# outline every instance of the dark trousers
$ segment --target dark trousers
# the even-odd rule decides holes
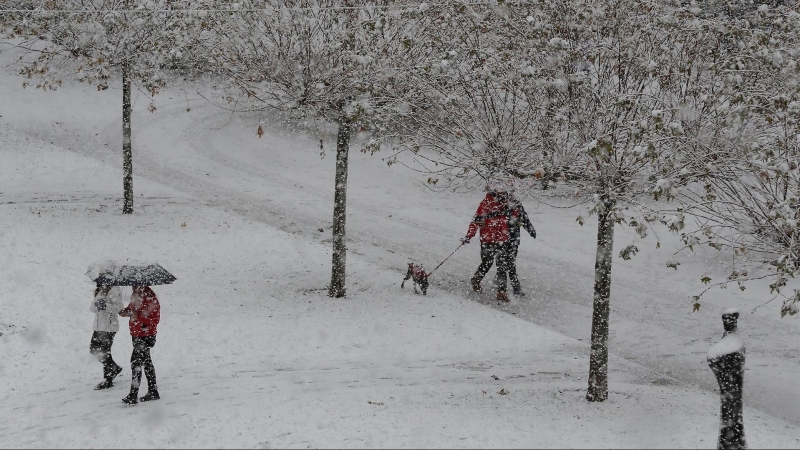
[[[131,392],[138,393],[143,371],[146,377],[149,391],[157,391],[156,375],[149,350],[153,348],[156,342],[156,335],[142,337],[132,337],[133,349],[131,357],[132,377]]]
[[[518,277],[516,267],[516,261],[520,243],[518,237],[517,239],[513,239],[508,242],[507,261],[507,269],[508,277],[510,280],[512,288],[516,292],[521,290],[521,284]]]
[[[90,353],[96,357],[103,365],[103,376],[107,379],[111,379],[113,372],[119,367],[113,359],[111,353],[115,332],[110,332],[94,331],[92,337],[90,344]]]
[[[496,261],[497,265],[497,274],[495,278],[495,283],[497,287],[498,291],[505,291],[507,286],[508,254],[510,248],[507,242],[501,243],[481,243],[481,263],[474,275],[473,280],[480,282]]]

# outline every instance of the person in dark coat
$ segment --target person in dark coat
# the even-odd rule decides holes
[[[480,204],[472,221],[469,226],[467,236],[461,240],[467,245],[480,229],[481,253],[481,263],[471,280],[473,291],[482,292],[481,282],[496,260],[497,264],[497,275],[495,279],[497,286],[497,301],[509,302],[506,292],[506,276],[508,255],[506,254],[509,249],[508,242],[510,237],[508,223],[509,210],[508,205],[509,195],[507,191],[498,189],[489,185],[487,194]]]
[[[94,292],[94,297],[89,309],[95,316],[93,326],[93,333],[90,343],[90,353],[96,357],[103,365],[103,373],[104,381],[95,386],[95,390],[107,389],[113,386],[113,380],[124,370],[112,358],[111,349],[115,335],[119,331],[118,314],[124,307],[121,288],[117,286],[106,286],[98,284]]]
[[[134,405],[141,401],[146,402],[160,399],[156,379],[155,369],[151,359],[150,350],[156,342],[157,327],[160,321],[160,305],[156,296],[150,287],[137,286],[133,288],[130,304],[119,313],[120,316],[129,317],[129,330],[132,338],[133,348],[131,359],[132,376],[131,387],[129,395],[121,400],[124,404]],[[148,384],[148,392],[143,398],[138,398],[139,389],[143,370]]]
[[[531,222],[521,202],[512,195],[509,198],[509,211],[508,220],[509,234],[508,249],[505,253],[507,256],[507,271],[512,287],[514,295],[521,297],[525,295],[518,277],[516,269],[516,260],[519,248],[521,237],[521,228],[524,228],[532,238],[536,239],[536,231]]]

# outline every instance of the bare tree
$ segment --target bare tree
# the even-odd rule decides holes
[[[518,37],[513,40],[513,25],[508,19],[509,9],[498,5],[464,5],[455,2],[430,7],[423,13],[431,26],[422,27],[417,39],[428,48],[423,54],[427,57],[406,71],[416,89],[414,125],[400,142],[400,147],[416,153],[417,170],[430,174],[428,184],[443,189],[467,188],[493,176],[527,173],[539,165],[533,139],[537,125],[536,105],[531,105],[524,89],[527,76],[528,45]]]
[[[744,2],[734,20],[730,20],[726,40],[721,47],[735,50],[719,65],[726,84],[713,95],[718,108],[726,111],[724,123],[709,123],[709,115],[699,116],[698,124],[707,131],[696,141],[701,147],[691,162],[693,185],[681,192],[683,211],[696,220],[695,230],[681,234],[688,249],[701,245],[709,245],[721,251],[730,252],[734,265],[727,279],[714,282],[705,274],[700,281],[711,285],[694,298],[696,303],[709,288],[735,282],[744,291],[747,282],[756,279],[771,278],[770,291],[784,298],[781,316],[797,314],[800,303],[800,292],[796,290],[790,295],[781,292],[790,277],[794,277],[800,268],[800,244],[797,233],[800,216],[800,54],[800,16],[787,6],[770,7],[763,5],[756,10]]]
[[[618,224],[628,224],[643,238],[653,223],[662,217],[656,207],[642,201],[650,197],[673,198],[674,190],[684,182],[680,172],[689,164],[681,105],[700,97],[713,65],[703,55],[715,48],[715,26],[688,9],[673,9],[657,1],[619,0],[603,2],[572,0],[566,2],[504,3],[493,6],[450,5],[446,10],[430,10],[441,25],[429,42],[440,52],[417,72],[431,94],[432,107],[421,114],[418,142],[436,153],[428,159],[444,167],[449,181],[498,172],[523,177],[533,173],[570,186],[573,192],[590,201],[590,213],[598,216],[597,245],[588,401],[604,401],[607,397],[608,342],[614,227]],[[634,242],[618,252],[623,259],[629,259],[639,251]]]
[[[192,49],[193,36],[197,35],[200,29],[192,14],[181,16],[181,12],[193,5],[190,0],[61,0],[56,1],[18,1],[15,7],[19,12],[9,14],[10,35],[5,37],[10,44],[27,52],[20,73],[28,79],[35,80],[35,87],[52,91],[61,86],[64,77],[74,77],[81,81],[96,85],[99,91],[107,89],[109,80],[116,76],[122,79],[122,127],[124,214],[133,213],[133,174],[131,104],[131,91],[134,84],[140,85],[150,97],[155,96],[166,83],[171,69],[186,67],[181,60]],[[150,103],[150,112],[155,111],[155,105]]]
[[[604,401],[609,393],[607,377],[612,257],[615,224],[625,224],[634,228],[641,238],[646,236],[652,222],[663,218],[659,211],[664,207],[641,200],[650,197],[672,199],[678,187],[688,183],[687,168],[696,150],[687,134],[694,116],[686,112],[687,105],[701,106],[695,112],[714,121],[718,112],[707,106],[708,87],[719,73],[711,56],[719,45],[719,23],[700,17],[690,9],[674,9],[655,1],[616,0],[610,2],[572,1],[539,9],[532,17],[533,28],[551,50],[538,63],[540,84],[548,87],[547,96],[553,98],[557,106],[553,108],[562,122],[553,130],[563,143],[547,150],[560,156],[564,180],[592,198],[590,214],[597,213],[598,221],[590,365],[587,401]],[[619,250],[620,258],[629,259],[639,251],[634,242]],[[559,141],[545,138],[545,144]],[[674,228],[680,225],[667,223]]]
[[[337,124],[336,169],[334,189],[332,277],[328,292],[331,297],[344,297],[346,293],[346,203],[348,171],[348,157],[352,136],[357,132],[369,133],[369,138],[362,141],[362,151],[375,153],[380,147],[381,141],[393,134],[394,125],[411,111],[404,98],[410,91],[396,71],[413,58],[417,49],[406,44],[413,22],[405,20],[417,13],[414,8],[390,1],[372,2],[350,1],[345,2],[280,0],[272,2],[245,2],[243,8],[247,13],[216,17],[213,29],[219,32],[214,45],[209,48],[209,54],[235,86],[260,108],[280,110],[301,122],[320,121]]]

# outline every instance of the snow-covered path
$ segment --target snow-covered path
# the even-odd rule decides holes
[[[732,305],[743,309],[740,327],[748,337],[747,394],[749,438],[765,445],[796,446],[800,416],[796,375],[800,358],[796,320],[780,320],[774,308],[747,315],[763,292],[729,290],[705,300],[702,311],[692,314],[686,299],[699,279],[700,259],[676,272],[663,267],[672,252],[649,245],[632,262],[615,261],[612,295],[612,400],[603,405],[588,405],[582,400],[587,364],[594,229],[592,220],[583,229],[573,222],[576,213],[525,203],[541,237],[535,241],[524,237],[518,267],[529,297],[504,307],[468,293],[466,281],[478,263],[476,243],[464,248],[436,273],[429,299],[400,292],[398,286],[409,258],[432,267],[457,246],[481,195],[432,194],[401,167],[386,168],[379,157],[352,152],[348,210],[350,300],[326,301],[323,290],[328,278],[330,224],[334,157],[319,158],[318,143],[302,134],[272,129],[259,141],[253,123],[234,120],[196,99],[188,104],[179,91],[159,99],[159,112],[147,115],[145,101],[137,104],[134,119],[135,216],[124,219],[116,213],[121,185],[119,153],[118,96],[71,86],[53,94],[20,89],[15,77],[4,74],[0,86],[0,132],[5,169],[13,184],[0,186],[0,207],[5,208],[3,242],[16,243],[0,260],[9,270],[2,273],[0,285],[9,297],[0,325],[30,322],[27,299],[38,295],[64,307],[43,311],[42,323],[56,324],[83,300],[61,299],[62,292],[85,291],[85,281],[67,278],[85,261],[121,252],[154,251],[169,266],[192,272],[177,289],[184,304],[165,307],[176,325],[163,329],[155,354],[178,356],[156,363],[167,375],[161,383],[172,396],[137,419],[155,431],[143,445],[226,446],[262,444],[276,446],[613,446],[632,447],[713,445],[716,416],[715,381],[705,362],[705,352],[721,335],[720,311]],[[67,319],[67,328],[26,329],[25,339],[5,346],[10,363],[0,366],[0,377],[31,382],[2,393],[0,440],[14,446],[48,446],[57,437],[80,446],[82,436],[94,436],[96,445],[125,445],[133,431],[119,428],[130,416],[113,401],[99,410],[82,411],[69,405],[104,404],[106,393],[74,392],[97,372],[89,356],[79,362],[42,360],[42,343],[68,353],[83,354],[87,339],[82,310]],[[35,267],[65,267],[57,285],[39,285]],[[123,356],[131,346],[122,332],[114,347]],[[244,422],[260,407],[267,422]],[[561,336],[520,321],[519,317],[567,335]],[[246,440],[262,432],[272,437],[268,443]],[[565,423],[575,424],[569,437],[558,434]],[[662,248],[674,248],[672,236],[662,236]],[[37,229],[37,219],[62,232]],[[125,377],[111,396],[124,396]],[[707,407],[710,398],[712,407],[707,417],[692,414]],[[763,413],[788,420],[786,427]],[[170,299],[169,286],[158,293]],[[224,421],[213,413],[222,407]],[[530,415],[543,422],[530,425]],[[515,394],[499,396],[500,388]]]
[[[160,107],[169,121],[158,115],[139,115],[136,165],[143,175],[201,199],[209,206],[220,207],[289,232],[321,240],[329,238],[334,154],[320,160],[316,142],[302,134],[272,130],[260,141],[248,127],[199,102],[192,105],[193,115],[184,113],[185,100]],[[700,313],[692,313],[688,297],[699,290],[701,255],[697,256],[695,267],[684,264],[678,272],[666,268],[664,262],[672,258],[670,248],[677,248],[677,239],[661,230],[663,250],[655,250],[655,240],[638,245],[642,251],[632,262],[615,259],[612,299],[612,353],[647,367],[641,376],[655,383],[685,383],[716,391],[716,382],[704,361],[708,347],[722,335],[720,312],[734,305],[746,313],[761,302],[766,292],[762,287],[741,293],[736,289],[709,293]],[[422,186],[420,180],[401,167],[387,168],[378,155],[370,156],[352,151],[348,205],[349,250],[382,267],[397,270],[399,280],[407,260],[434,266],[458,245],[481,194],[434,194]],[[588,341],[591,317],[595,222],[590,219],[583,229],[574,222],[577,211],[552,209],[527,202],[540,239],[534,241],[525,236],[517,265],[530,296],[510,306],[493,305],[489,297],[477,299],[577,339]],[[786,387],[796,385],[800,358],[799,321],[780,318],[775,307],[741,317],[741,328],[748,338],[747,404],[800,425],[800,392]],[[468,296],[467,280],[478,263],[476,244],[460,250],[436,275],[433,285]],[[106,126],[104,136],[109,143],[118,142],[117,123]],[[630,234],[619,229],[617,240],[619,248]],[[112,160],[119,153],[112,147]]]

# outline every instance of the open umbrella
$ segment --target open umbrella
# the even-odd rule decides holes
[[[148,286],[169,284],[177,279],[159,264],[155,263],[111,263],[105,265],[104,269],[100,271],[97,277],[93,279],[97,284],[115,286]]]

